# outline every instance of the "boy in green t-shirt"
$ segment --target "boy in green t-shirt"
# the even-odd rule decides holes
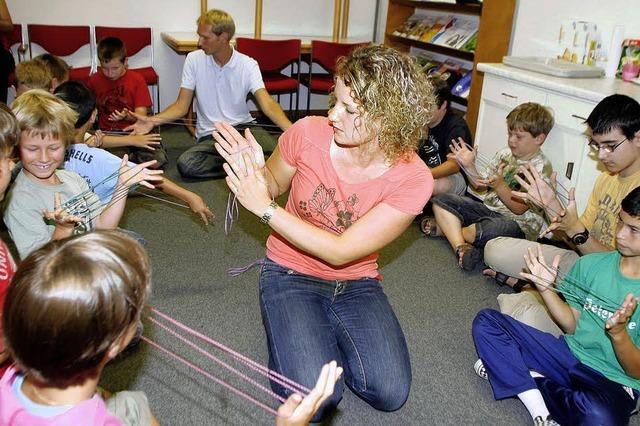
[[[475,367],[477,373],[490,381],[496,400],[517,396],[526,406],[536,425],[551,424],[627,424],[630,415],[637,410],[640,382],[640,311],[636,311],[637,301],[634,295],[640,293],[640,187],[636,187],[622,200],[616,232],[616,251],[589,254],[579,259],[571,270],[554,290],[560,256],[556,256],[551,265],[547,265],[540,247],[530,250],[525,260],[530,273],[521,274],[534,282],[551,314],[567,334],[559,338],[533,328],[495,310],[483,310],[475,317],[472,332],[480,360]],[[560,298],[557,292],[562,293],[567,302]]]

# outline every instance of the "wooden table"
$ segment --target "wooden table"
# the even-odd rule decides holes
[[[176,52],[180,54],[185,54],[198,49],[197,45],[198,39],[197,33],[192,31],[180,31],[176,32],[162,32],[161,36],[164,42]],[[263,35],[261,39],[270,40],[295,39],[300,39],[302,43],[301,46],[301,54],[309,54],[311,47],[311,40],[333,41],[332,36],[312,36],[290,35]],[[348,43],[352,43],[371,42],[361,37],[351,37],[338,40],[339,42]],[[253,35],[247,35],[237,34],[236,37],[242,37],[253,38]],[[232,44],[235,42],[232,39]]]

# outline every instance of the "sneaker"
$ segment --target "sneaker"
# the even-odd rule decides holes
[[[550,415],[545,419],[541,416],[537,416],[537,417],[533,419],[534,426],[560,426],[559,422],[558,424]]]
[[[473,368],[474,368],[475,373],[481,378],[485,380],[488,380],[488,375],[486,371],[485,367],[481,359],[478,359],[474,364]]]

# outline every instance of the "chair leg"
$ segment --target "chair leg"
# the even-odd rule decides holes
[[[159,79],[156,85],[156,114],[160,112],[161,111],[160,106],[160,98],[159,83]]]

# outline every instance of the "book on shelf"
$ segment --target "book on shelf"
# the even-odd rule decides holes
[[[409,34],[409,38],[417,40],[421,40],[422,35],[426,32],[436,23],[436,19],[432,16],[424,15],[419,16],[421,19],[415,27],[413,31]]]
[[[408,37],[414,31],[416,26],[419,24],[423,17],[419,15],[414,15],[410,17],[403,23],[394,30],[392,34],[398,36],[404,37]]]
[[[456,49],[461,49],[465,44],[478,30],[479,21],[463,17],[454,17],[450,26],[446,27],[443,32],[440,33],[438,37],[434,37],[431,42],[439,45]]]
[[[459,50],[471,52],[475,52],[477,44],[477,38],[478,34],[477,32],[471,36],[464,44],[464,45],[459,48]]]
[[[452,15],[444,15],[436,18],[434,24],[429,27],[426,31],[423,31],[420,37],[420,41],[432,43],[439,38],[439,37],[452,23],[454,19]]]

